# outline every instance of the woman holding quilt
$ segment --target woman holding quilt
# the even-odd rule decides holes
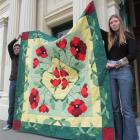
[[[112,97],[113,113],[114,117],[115,133],[116,140],[139,140],[137,130],[134,113],[132,109],[132,96],[133,82],[133,78],[131,70],[131,64],[134,60],[136,58],[136,54],[137,50],[136,49],[134,37],[128,32],[125,31],[122,20],[118,15],[112,15],[109,20],[109,32],[107,33],[102,30],[102,35],[104,40],[108,61],[106,65],[106,67],[109,71],[110,76],[111,92]]]

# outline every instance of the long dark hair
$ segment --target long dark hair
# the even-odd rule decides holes
[[[117,39],[118,39],[120,46],[122,44],[126,44],[126,43],[125,28],[123,24],[122,18],[120,16],[116,15],[112,15],[109,19],[108,26],[109,26],[108,41],[108,47],[110,50],[112,46],[113,46]],[[110,20],[113,18],[117,18],[119,20],[120,24],[119,30],[118,30],[117,34],[115,33],[114,32],[111,28],[110,25]]]

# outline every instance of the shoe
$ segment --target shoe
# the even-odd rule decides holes
[[[5,131],[7,130],[10,130],[12,127],[10,125],[7,125],[1,129]]]

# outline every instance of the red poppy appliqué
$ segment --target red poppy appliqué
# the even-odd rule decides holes
[[[48,53],[45,47],[43,46],[42,46],[38,48],[37,47],[36,52],[37,56],[44,58],[46,58],[48,55]]]
[[[32,109],[35,109],[37,107],[40,100],[39,91],[37,89],[33,88],[31,91],[31,93],[29,97],[29,101]]]
[[[44,112],[49,112],[49,108],[44,104],[42,104],[39,108],[39,112],[46,113]]]
[[[60,77],[60,73],[58,69],[57,70],[57,66],[54,71],[55,72],[53,72],[55,77],[58,78]]]
[[[85,99],[88,95],[88,91],[87,84],[84,84],[81,90],[81,94]]]
[[[68,72],[62,69],[61,71],[60,69],[60,73],[61,77],[65,77],[69,75]]]
[[[36,58],[34,58],[33,63],[33,68],[36,68],[39,64],[39,60]]]
[[[65,39],[61,39],[63,40],[58,40],[60,41],[56,42],[57,47],[61,48],[62,49],[66,48],[67,42],[67,40]]]
[[[53,72],[53,73],[55,77],[55,78],[50,80],[51,83],[55,88],[59,86],[60,85],[61,85],[61,89],[63,89],[63,90],[67,87],[69,83],[67,79],[67,75],[68,77],[69,75],[67,71],[63,69],[59,70],[58,69],[56,66]]]
[[[50,81],[54,87],[58,87],[60,85],[61,81],[61,79],[51,79]]]
[[[71,48],[70,49],[71,53],[76,59],[80,61],[84,61],[86,57],[86,53],[87,47],[85,43],[81,40],[80,39],[80,38],[76,36],[71,40],[70,44]]]
[[[86,112],[87,108],[86,104],[84,103],[85,102],[79,99],[75,99],[77,100],[72,101],[69,105],[68,109],[67,109],[69,113],[73,115],[75,117],[77,117],[83,113]]]
[[[62,84],[60,85],[62,85],[62,89],[64,89],[68,86],[68,82],[67,79],[63,78],[62,80]]]

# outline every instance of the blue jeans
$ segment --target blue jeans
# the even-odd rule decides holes
[[[116,140],[139,140],[138,135],[135,119],[134,113],[132,107],[132,97],[133,81],[133,77],[130,64],[125,66],[118,69],[111,69],[110,72],[111,91],[112,98],[113,112],[114,117],[115,133]]]
[[[11,128],[13,123],[14,111],[15,99],[16,85],[16,81],[10,81],[9,92],[9,102],[8,115],[8,119],[7,123]]]

